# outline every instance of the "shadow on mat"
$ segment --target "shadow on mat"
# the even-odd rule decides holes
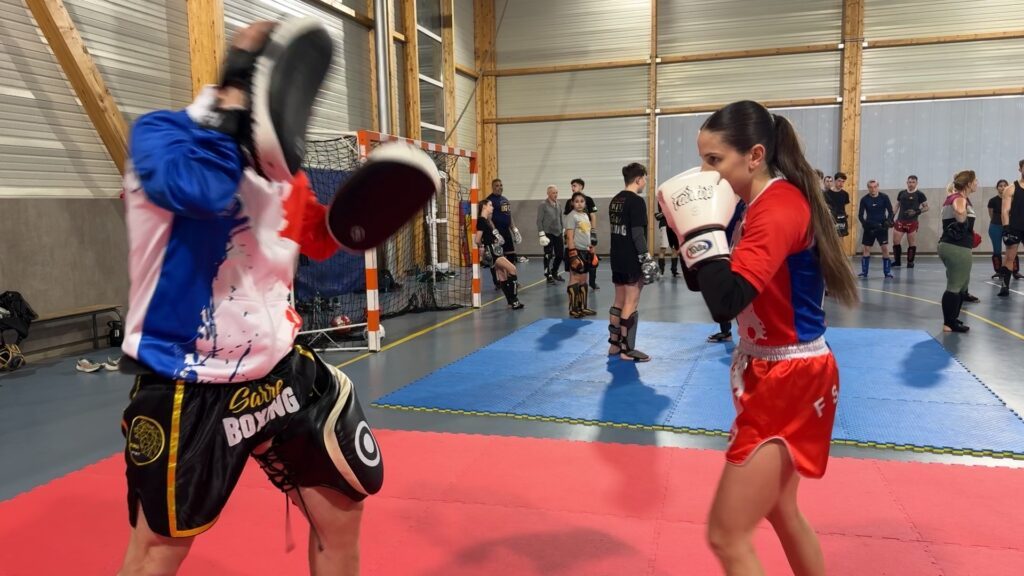
[[[915,388],[926,388],[934,386],[940,383],[941,376],[940,372],[954,363],[952,356],[936,342],[931,340],[926,340],[916,344],[904,352],[901,361],[901,370],[900,377],[904,385]],[[942,358],[937,358],[940,354]]]
[[[583,328],[587,326],[589,322],[571,319],[562,319],[560,322],[552,324],[548,327],[547,331],[537,339],[537,350],[548,351],[562,349],[572,349],[573,337]]]
[[[607,369],[612,378],[601,400],[600,421],[616,423],[662,423],[664,413],[672,405],[672,399],[657,392],[642,381],[636,363],[622,360],[617,356],[608,356]],[[663,477],[662,465],[663,455],[658,451],[645,452],[640,460],[635,460],[629,470],[622,469],[621,459],[609,456],[607,470],[618,477],[614,494],[609,495],[613,501],[621,502],[635,514],[656,510],[662,505],[663,493],[636,493],[634,480],[638,473],[651,478]],[[644,445],[657,445],[654,431],[638,429],[625,430],[618,428],[602,426],[596,440],[600,443],[632,443]],[[595,444],[594,449],[603,454],[601,444]]]
[[[429,573],[433,576],[448,576],[455,574],[475,573],[479,574],[492,573],[496,566],[503,566],[499,574],[510,574],[506,570],[523,567],[513,559],[518,558],[533,564],[533,569],[527,573],[550,575],[577,572],[576,565],[599,562],[605,559],[623,555],[635,555],[643,553],[608,533],[590,528],[574,528],[565,530],[525,533],[481,541],[465,548],[451,547],[450,563]]]

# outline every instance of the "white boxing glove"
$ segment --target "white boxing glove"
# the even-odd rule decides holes
[[[541,231],[543,232],[539,232],[539,242],[540,246],[545,247],[546,247],[550,244],[550,240],[545,233],[546,232]]]
[[[680,252],[686,266],[692,269],[705,262],[718,259],[728,259],[730,255],[729,241],[725,232],[736,208],[736,196],[728,182],[716,171],[701,172],[697,169],[692,169],[668,180],[658,187],[657,199],[668,225],[676,234],[680,241]]]
[[[512,239],[514,244],[522,244],[522,237],[517,227],[512,227],[511,230]]]

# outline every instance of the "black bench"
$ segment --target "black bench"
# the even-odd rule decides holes
[[[104,305],[94,305],[60,311],[39,316],[36,320],[33,321],[33,326],[45,323],[89,316],[92,318],[92,339],[94,349],[98,349],[100,337],[98,328],[97,317],[99,314],[110,313],[116,315],[118,320],[123,320],[118,305],[102,304]]]

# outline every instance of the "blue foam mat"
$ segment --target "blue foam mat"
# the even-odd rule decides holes
[[[652,355],[653,361],[637,365],[607,356],[607,330],[604,320],[543,319],[375,401],[376,406],[477,414],[513,415],[543,419],[599,423],[685,431],[728,431],[734,415],[728,379],[732,345],[710,344],[704,341],[717,325],[641,322],[637,347]],[[838,441],[856,444],[921,448],[941,452],[964,452],[1005,456],[1024,457],[1024,421],[924,331],[914,330],[831,328],[826,335],[840,368],[841,396],[833,436]]]

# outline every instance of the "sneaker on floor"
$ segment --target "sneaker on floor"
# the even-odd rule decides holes
[[[964,302],[971,303],[976,303],[980,302],[980,299],[974,295],[969,293],[965,293],[963,297]]]
[[[559,282],[565,282],[565,278],[563,275],[559,274],[555,276],[555,280]]]
[[[94,363],[87,358],[80,358],[76,364],[76,370],[82,372],[88,373],[92,373],[97,371],[103,368],[103,364],[98,363]]]
[[[108,357],[106,361],[103,363],[103,367],[108,371],[117,371],[119,368],[119,364],[121,357],[115,358],[117,359],[112,359]]]
[[[551,276],[547,277],[546,282],[549,285],[555,285],[556,283],[556,281],[554,277],[549,277]]]

